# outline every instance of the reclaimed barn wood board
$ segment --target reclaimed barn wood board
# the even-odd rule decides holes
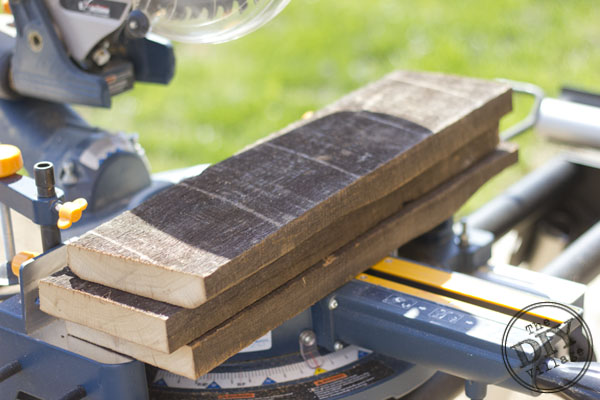
[[[503,151],[499,150],[421,198],[404,207],[401,211],[382,222],[363,235],[314,265],[297,277],[291,280],[215,328],[188,344],[168,355],[78,324],[68,323],[68,332],[74,336],[110,349],[191,379],[196,379],[214,368],[280,324],[298,314],[386,256],[396,248],[433,228],[453,215],[481,185],[504,168],[516,162],[516,151],[513,147]]]
[[[317,233],[280,258],[216,297],[194,309],[187,309],[132,294],[77,278],[71,273],[49,277],[40,284],[40,304],[43,311],[54,316],[94,328],[156,350],[169,353],[193,340],[275,289],[283,282],[290,280],[310,266],[368,230],[375,224],[400,210],[406,203],[417,199],[442,183],[450,179],[493,151],[498,143],[497,127],[481,135],[447,158],[441,161],[399,189],[383,198],[350,213]]]
[[[334,103],[314,113],[309,117],[291,124],[281,131],[268,136],[257,143],[264,142],[322,117],[341,110],[348,111],[368,111],[379,113],[382,109],[394,111],[393,115],[419,123],[417,119],[423,117],[423,110],[412,115],[415,107],[421,107],[409,86],[417,86],[437,92],[442,92],[454,98],[468,99],[477,101],[485,98],[490,89],[490,81],[465,77],[432,72],[410,71],[394,71],[383,78],[343,97]],[[498,114],[506,113],[505,99],[499,98],[490,101]],[[487,125],[485,114],[478,114],[482,119],[477,120],[467,128],[477,130],[478,126]],[[404,98],[398,96],[394,92],[399,90],[409,90],[404,94]],[[443,118],[441,114],[438,122],[443,123]],[[430,126],[431,131],[436,131],[436,127]],[[433,115],[428,115],[424,118],[431,118]],[[435,99],[444,101],[442,97]],[[435,113],[433,106],[431,113]],[[408,101],[412,97],[414,101]],[[442,128],[441,124],[438,128]]]
[[[132,211],[128,211],[84,235],[67,246],[70,269],[83,279],[187,308],[195,308],[284,255],[306,239],[348,213],[387,195],[497,124],[500,117],[511,109],[511,92],[508,85],[463,78],[459,89],[445,91],[439,75],[434,75],[436,84],[426,84],[428,73],[412,73],[421,80],[415,83],[398,80],[398,74],[389,76],[346,97],[316,118],[209,168],[202,173],[158,194]]]

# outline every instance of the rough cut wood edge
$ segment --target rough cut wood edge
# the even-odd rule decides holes
[[[315,230],[299,229],[297,225],[309,218],[306,214],[281,228],[279,232],[268,237],[234,258],[222,260],[222,265],[207,275],[198,274],[182,270],[172,265],[158,264],[96,251],[76,241],[68,245],[68,257],[72,270],[83,279],[102,284],[136,294],[188,308],[195,308],[269,264],[296,246],[288,237],[288,233],[293,232],[296,240],[303,241],[341,216],[326,207],[330,199],[314,207],[321,210],[319,215],[310,217],[311,224],[325,224],[320,227],[314,226]],[[510,87],[488,82],[490,93],[488,102],[477,104],[472,112],[455,121],[434,131],[436,138],[428,137],[415,147],[412,156],[417,162],[406,162],[401,155],[376,171],[384,181],[391,181],[390,188],[399,187],[451,153],[495,122],[512,108]],[[350,95],[326,109],[325,114],[338,110],[370,111],[360,105],[360,101],[353,101]],[[457,88],[450,91],[420,83],[413,85],[435,92],[457,95],[457,99],[467,99]],[[360,192],[377,197],[384,196],[389,193],[372,190],[373,182],[366,188],[363,181]],[[349,212],[375,199],[362,199],[343,212]],[[339,194],[336,199],[356,199],[360,196]],[[167,275],[165,271],[173,272],[176,276]]]
[[[293,279],[199,338],[170,354],[161,353],[86,327],[70,324],[68,330],[72,335],[191,379],[196,379],[216,367],[263,335],[299,313],[356,276],[396,248],[433,228],[456,212],[480,186],[496,174],[517,160],[516,148],[505,145],[506,150],[496,152],[461,174],[405,208],[399,213],[387,219],[356,240],[345,246],[310,268],[301,275]]]
[[[404,204],[420,197],[450,179],[493,151],[498,142],[497,128],[480,136],[403,187],[385,198],[359,209],[314,235],[295,249],[232,288],[197,308],[192,310],[181,308],[81,280],[70,273],[56,274],[47,278],[40,284],[40,304],[43,311],[56,317],[71,321],[162,352],[170,353],[208,331],[294,277],[316,262],[366,231],[377,223],[400,210]]]
[[[366,91],[381,81],[388,80],[398,81],[422,86],[434,90],[454,95],[458,97],[469,98],[480,95],[482,91],[489,91],[490,80],[430,71],[398,70],[387,74],[379,80],[369,84],[357,90],[358,91]],[[331,104],[313,113],[308,113],[303,119],[293,122],[280,131],[271,134],[247,146],[238,152],[239,153],[254,147],[297,128],[308,124],[313,121],[336,111],[340,108],[340,104],[346,103],[357,92],[353,91]],[[504,108],[499,101],[495,108],[498,110]],[[510,90],[508,90],[509,97],[513,95]],[[504,112],[510,112],[512,108],[510,108]],[[464,85],[468,82],[468,86]]]

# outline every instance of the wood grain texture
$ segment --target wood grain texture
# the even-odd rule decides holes
[[[399,189],[383,198],[352,212],[315,234],[288,253],[213,299],[192,310],[171,305],[79,279],[71,273],[58,274],[44,280],[40,286],[40,301],[42,310],[51,315],[87,326],[156,350],[169,353],[193,340],[302,272],[307,268],[363,233],[379,222],[400,210],[405,204],[418,198],[450,179],[493,151],[498,143],[497,129],[492,129],[469,143],[444,160],[438,163]]]
[[[314,234],[345,215],[389,194],[497,124],[499,118],[511,109],[510,87],[503,84],[456,77],[449,78],[451,90],[444,89],[444,76],[421,73],[396,73],[353,93],[318,114],[319,118],[305,122],[207,169],[204,173],[164,191],[135,209],[127,212],[95,229],[68,245],[68,261],[73,271],[83,279],[187,308],[195,308],[281,257]]]
[[[499,150],[421,198],[410,203],[398,213],[383,221],[363,235],[314,265],[301,274],[194,341],[170,354],[165,354],[77,324],[69,324],[68,330],[72,335],[194,380],[211,370],[286,320],[293,317],[330,293],[384,257],[396,248],[436,226],[451,216],[486,181],[507,166],[516,162],[516,149],[510,148],[505,150]]]

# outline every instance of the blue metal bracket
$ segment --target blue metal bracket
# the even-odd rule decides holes
[[[17,33],[11,71],[13,87],[18,94],[59,103],[80,104],[107,108],[111,106],[111,96],[133,88],[134,80],[164,84],[169,83],[174,75],[175,58],[172,46],[167,40],[152,36],[139,39],[130,39],[123,35],[115,35],[115,43],[124,49],[123,55],[113,57],[109,63],[101,67],[94,66],[90,72],[81,68],[69,58],[62,43],[55,30],[52,20],[44,2],[37,0],[10,0],[10,7],[15,19]]]
[[[17,30],[17,35],[15,51],[12,61],[12,78],[14,87],[18,93],[35,98],[41,98],[52,101],[90,105],[95,106],[110,107],[111,97],[108,84],[103,77],[87,73],[81,70],[69,59],[62,44],[55,31],[48,11],[43,1],[35,0],[10,0],[10,7],[15,19]]]
[[[54,205],[65,198],[62,189],[55,188],[56,194],[56,198],[39,198],[37,192],[37,188],[34,180],[28,177],[15,174],[9,177],[0,179],[0,201],[10,208],[23,215],[38,225],[55,225],[59,214],[54,209]]]
[[[9,330],[0,325],[0,341],[2,348],[0,355],[0,371],[6,371],[0,378],[0,398],[5,399],[27,398],[42,399],[79,398],[83,397],[64,397],[68,394],[78,390],[86,395],[85,399],[96,400],[116,399],[123,400],[148,400],[146,376],[144,365],[137,361],[122,362],[115,364],[98,362],[54,346],[43,340],[37,339],[22,333]]]

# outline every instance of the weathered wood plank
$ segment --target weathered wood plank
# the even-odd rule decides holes
[[[202,336],[170,354],[165,354],[77,324],[69,324],[68,330],[72,335],[186,377],[195,379],[211,370],[286,320],[296,315],[357,275],[398,247],[434,227],[451,216],[478,188],[499,171],[516,161],[516,150],[510,149],[496,152],[436,189],[405,207],[398,213],[382,222],[363,235],[314,265],[301,274]]]
[[[340,111],[367,111],[392,115],[397,117],[404,118],[419,124],[419,118],[432,131],[437,130],[431,122],[440,121],[447,116],[446,112],[451,116],[455,110],[454,106],[444,107],[441,114],[434,113],[436,106],[432,104],[431,111],[420,110],[415,114],[411,115],[419,105],[419,98],[414,89],[428,91],[432,101],[452,101],[457,99],[461,102],[468,99],[481,105],[488,100],[491,108],[495,109],[498,114],[506,113],[506,99],[500,94],[497,99],[485,100],[490,93],[490,81],[481,79],[430,72],[414,71],[394,71],[383,78],[345,96],[334,103],[316,112],[309,118],[292,123],[286,128],[263,139],[265,141],[311,122],[324,116]],[[485,120],[475,120],[473,124],[466,125],[467,129],[476,131],[479,126],[487,124]],[[480,114],[483,118],[487,118],[484,114]],[[430,121],[424,122],[429,117]]]
[[[48,277],[40,286],[40,298],[42,310],[52,315],[90,327],[163,352],[171,352],[201,335],[278,287],[281,283],[291,279],[319,260],[365,232],[378,222],[397,212],[408,202],[415,200],[467,168],[494,150],[498,141],[497,128],[483,134],[399,189],[383,198],[350,213],[317,233],[280,258],[213,299],[195,309],[190,310],[134,295],[115,289],[81,280],[70,274]]]
[[[511,109],[510,89],[507,85],[464,78],[460,90],[446,91],[424,84],[430,75],[413,73],[419,82],[400,81],[393,75],[348,96],[319,114],[321,118],[312,120],[209,168],[202,174],[164,191],[135,209],[127,212],[90,232],[68,245],[69,264],[74,272],[83,279],[188,308],[196,307],[281,257],[306,239],[348,213],[383,197],[448,156],[484,131],[496,125],[500,117]],[[444,86],[439,75],[435,75],[436,86]]]

